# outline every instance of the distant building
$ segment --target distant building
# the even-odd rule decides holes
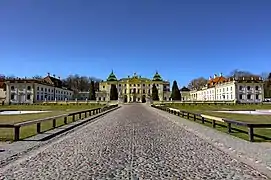
[[[116,85],[119,94],[118,99],[119,102],[127,103],[128,102],[143,102],[150,101],[152,92],[152,88],[153,84],[157,87],[158,91],[159,100],[162,101],[169,101],[170,95],[170,84],[168,81],[164,81],[161,77],[157,71],[152,79],[145,78],[137,75],[136,74],[135,72],[133,76],[128,76],[127,78],[123,78],[118,80],[115,75],[112,71],[106,81],[100,82],[99,89],[99,90],[96,94],[97,101],[110,101],[110,89],[112,84]]]
[[[12,79],[5,81],[6,89],[6,97],[5,102],[10,104],[25,103],[31,103],[49,101],[58,101],[71,100],[73,96],[73,92],[72,90],[65,87],[64,87],[62,82],[59,77],[58,79],[47,74],[49,75],[42,79],[28,79],[20,78]]]
[[[89,91],[80,91],[82,92],[78,92],[76,96],[77,100],[87,100],[88,99],[89,101],[90,93]]]
[[[208,83],[202,89],[198,90],[191,90],[189,98],[186,95],[186,100],[191,101],[234,101],[238,103],[261,103],[264,99],[264,83],[261,77],[252,76],[250,77],[241,77],[235,78],[237,77],[225,78],[220,73],[220,76],[214,75],[214,78],[210,77]],[[181,91],[181,94],[185,93]],[[187,91],[184,92],[187,93]]]

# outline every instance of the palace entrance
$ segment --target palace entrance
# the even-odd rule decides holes
[[[142,97],[142,103],[146,103],[146,96],[144,94]]]

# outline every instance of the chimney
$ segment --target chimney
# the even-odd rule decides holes
[[[50,73],[48,71],[47,75],[50,76]]]
[[[212,80],[212,77],[210,75],[209,80]]]
[[[214,74],[214,78],[218,77],[217,76],[217,74]]]
[[[222,75],[224,74],[220,73],[220,77],[222,77]]]

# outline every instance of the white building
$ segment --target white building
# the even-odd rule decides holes
[[[205,87],[199,90],[194,90],[190,91],[190,96],[188,99],[191,101],[234,101],[240,103],[259,103],[263,101],[264,101],[264,83],[261,77],[256,77],[254,76],[250,77],[228,78],[223,77],[221,73],[220,76],[215,75],[213,78],[210,77],[208,82]]]
[[[58,101],[71,100],[73,96],[73,91],[69,89],[62,86],[62,81],[59,79],[54,78],[56,77],[51,77],[49,73],[48,76],[43,79],[21,79],[19,78],[6,81],[5,80],[6,92],[6,97],[5,102],[9,104],[26,103],[31,103],[49,101]]]

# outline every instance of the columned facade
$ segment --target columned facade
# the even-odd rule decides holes
[[[157,71],[153,78],[153,79],[144,78],[140,76],[136,75],[136,73],[135,72],[133,76],[128,76],[127,78],[117,79],[113,72],[111,72],[111,73],[107,79],[107,80],[100,83],[99,88],[100,91],[96,93],[97,102],[98,101],[110,101],[110,91],[111,87],[113,84],[117,87],[118,93],[118,102],[121,103],[128,103],[135,102],[142,103],[149,102],[151,98],[152,94],[152,88],[154,84],[158,90],[159,101],[169,101],[170,95],[170,83],[167,81],[163,81],[161,77],[158,73]]]

